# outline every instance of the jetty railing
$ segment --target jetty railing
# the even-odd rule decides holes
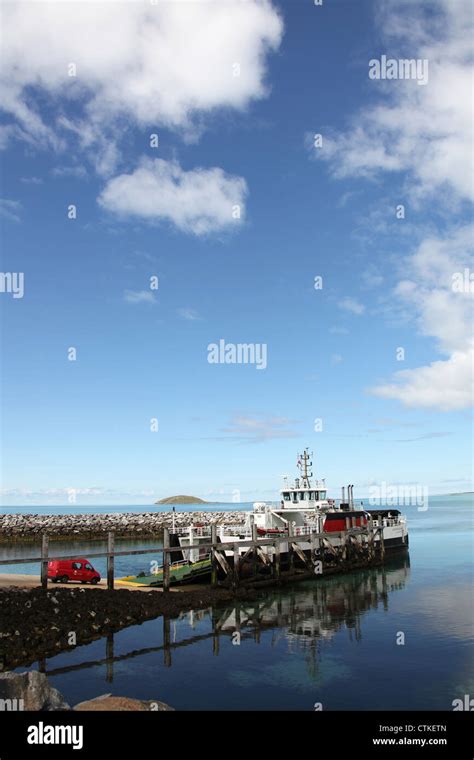
[[[351,548],[358,554],[365,549],[367,564],[376,558],[376,536],[379,535],[379,551],[382,562],[385,555],[383,525],[375,525],[375,521],[370,519],[366,526],[356,527],[354,518],[346,517],[346,530],[327,533],[316,532],[306,526],[304,531],[292,526],[293,534],[277,533],[267,538],[258,536],[256,524],[252,525],[250,537],[234,541],[218,541],[216,523],[211,526],[210,541],[195,543],[182,547],[170,546],[170,528],[164,528],[162,547],[135,549],[115,550],[115,533],[109,532],[107,536],[107,551],[86,553],[88,558],[107,558],[107,589],[114,589],[114,561],[116,557],[163,553],[163,592],[169,592],[171,580],[172,555],[184,550],[207,549],[211,559],[211,585],[218,586],[218,568],[222,570],[235,589],[240,583],[240,566],[245,560],[253,562],[253,576],[257,575],[257,561],[270,567],[273,580],[277,582],[281,579],[281,544],[288,544],[288,563],[290,574],[294,572],[295,556],[310,571],[319,574],[322,570],[317,563],[321,563],[327,552],[337,561],[345,563]],[[48,589],[48,562],[77,559],[79,553],[56,555],[49,554],[49,536],[42,533],[41,556],[0,560],[0,565],[40,563],[42,589]],[[311,546],[309,558],[299,545],[302,539]],[[227,561],[225,552],[233,552],[233,568]],[[262,550],[267,547],[272,549],[272,556]],[[338,537],[341,542],[336,545],[331,542]],[[238,550],[243,548],[248,549],[242,556]]]

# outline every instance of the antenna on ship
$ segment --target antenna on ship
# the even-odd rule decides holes
[[[314,475],[309,469],[312,465],[312,461],[310,461],[310,455],[312,458],[313,454],[309,454],[308,448],[306,448],[302,454],[298,456],[297,465],[301,473],[302,488],[310,488],[310,478]]]

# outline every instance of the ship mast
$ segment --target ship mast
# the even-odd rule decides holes
[[[300,470],[301,474],[302,488],[311,488],[310,479],[314,474],[308,468],[312,466],[312,462],[308,460],[310,460],[310,455],[307,447],[303,453],[299,456],[297,465]]]

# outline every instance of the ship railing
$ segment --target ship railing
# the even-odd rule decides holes
[[[201,527],[183,526],[175,529],[175,533],[180,536],[185,536],[189,537],[192,529],[193,538],[205,537],[207,538],[211,536],[211,527],[209,526]],[[251,530],[247,528],[242,524],[238,524],[234,525],[226,525],[228,526],[217,525],[217,535],[240,535],[251,536]]]
[[[201,527],[185,526],[177,527],[174,531],[177,535],[181,535],[188,536],[192,530],[194,537],[206,537],[211,535],[211,530],[210,526]]]
[[[309,535],[316,530],[316,527],[311,526],[307,525],[308,526],[296,526],[293,530],[293,535]]]
[[[242,524],[242,525],[225,526],[224,528],[218,528],[217,533],[221,535],[230,535],[249,536],[253,535],[251,529]]]
[[[402,523],[406,523],[406,519],[401,517],[394,517],[392,518],[382,518],[381,520],[375,519],[373,521],[373,527],[390,527],[402,524]]]

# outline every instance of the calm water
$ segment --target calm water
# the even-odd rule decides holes
[[[410,531],[410,557],[379,569],[301,583],[281,591],[267,591],[258,602],[224,606],[185,614],[174,620],[157,619],[122,631],[107,642],[105,638],[45,661],[53,685],[62,691],[70,704],[105,693],[162,700],[179,709],[314,709],[314,703],[322,703],[323,709],[434,710],[451,709],[452,700],[474,693],[472,575],[473,544],[472,497],[461,495],[453,497],[431,497],[427,512],[406,508]],[[145,566],[143,558],[124,558],[117,572],[132,572]],[[396,645],[400,636],[404,633],[405,645]],[[2,546],[0,553],[3,559],[7,552]]]

